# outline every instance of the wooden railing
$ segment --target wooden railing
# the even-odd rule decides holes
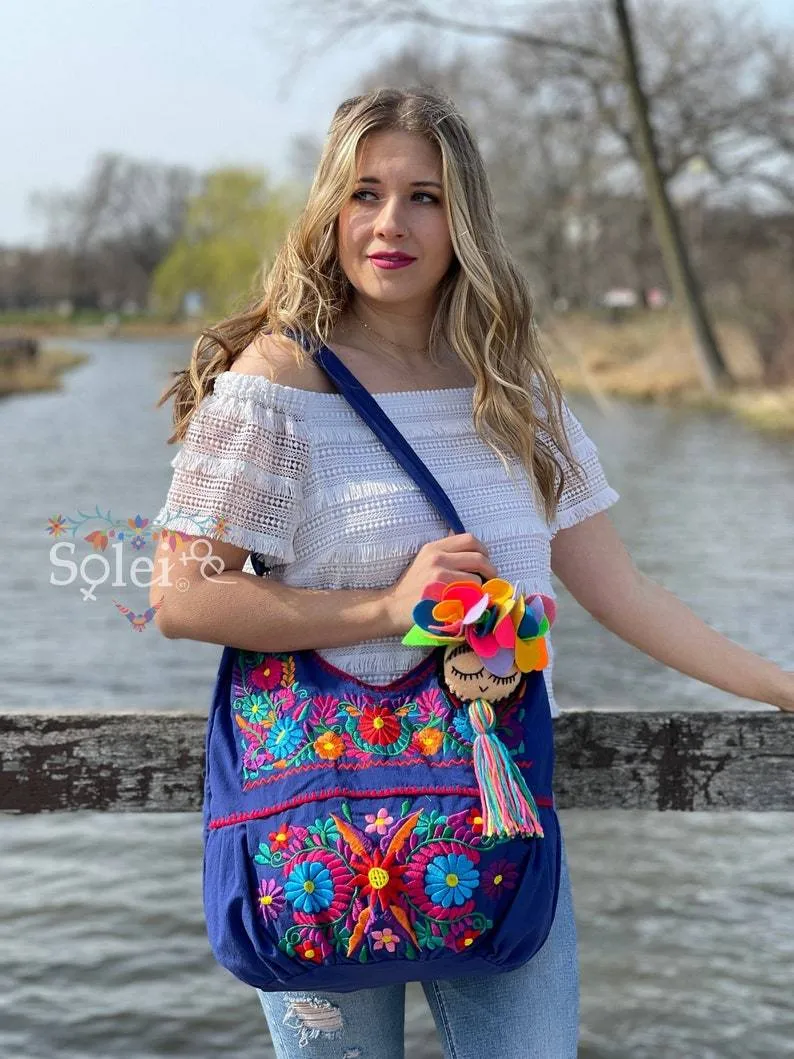
[[[582,712],[565,712],[555,721],[556,767],[555,790],[558,808],[676,810],[794,810],[794,717],[774,712]],[[0,714],[0,811],[15,813],[86,810],[148,812],[191,812],[201,810],[206,716],[203,712],[56,713],[19,711]]]

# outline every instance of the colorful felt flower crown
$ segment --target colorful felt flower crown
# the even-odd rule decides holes
[[[414,624],[401,642],[408,646],[444,646],[466,642],[491,674],[502,677],[508,675],[514,667],[523,672],[544,668],[549,662],[545,637],[554,621],[557,607],[551,598],[540,593],[526,598],[519,592],[519,588],[500,578],[494,578],[482,584],[473,580],[462,580],[449,583],[434,582],[427,585],[420,601],[413,610]]]

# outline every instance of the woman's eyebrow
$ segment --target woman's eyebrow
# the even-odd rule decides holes
[[[411,187],[419,187],[430,186],[442,189],[441,183],[431,180],[411,181]],[[381,184],[381,180],[379,178],[371,176],[360,176],[357,182],[362,183],[377,184]]]

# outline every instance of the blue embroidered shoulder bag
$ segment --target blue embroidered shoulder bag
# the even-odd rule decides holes
[[[216,959],[240,980],[268,992],[299,989],[347,991],[399,982],[509,971],[531,958],[545,942],[554,917],[559,887],[560,837],[553,797],[553,725],[542,669],[547,663],[545,636],[554,617],[553,601],[542,595],[526,597],[504,580],[428,584],[414,611],[414,626],[402,642],[434,648],[423,661],[389,685],[371,685],[333,667],[313,650],[272,653],[223,648],[206,733],[203,890],[208,937]],[[314,358],[456,533],[465,530],[449,498],[376,402],[329,349],[323,345]],[[252,554],[256,574],[265,572],[260,558]]]

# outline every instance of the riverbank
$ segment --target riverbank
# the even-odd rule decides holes
[[[687,324],[671,312],[652,312],[635,314],[618,323],[589,314],[570,314],[546,319],[542,328],[543,343],[555,374],[566,392],[586,392],[603,405],[610,397],[633,401],[687,405],[700,409],[730,412],[759,429],[772,432],[794,433],[794,386],[771,388],[762,384],[762,364],[751,333],[739,323],[721,322],[716,325],[717,335],[735,386],[730,392],[711,394],[704,392],[698,371],[692,336]]]
[[[541,330],[545,349],[559,381],[567,392],[586,392],[602,405],[610,398],[644,402],[669,403],[732,413],[759,430],[794,434],[794,386],[772,388],[763,386],[760,358],[749,330],[734,322],[719,322],[716,330],[735,384],[733,391],[711,395],[704,392],[698,373],[690,328],[673,311],[637,312],[618,323],[593,313],[571,313],[545,319]],[[143,338],[195,340],[204,323],[196,320],[171,323],[146,317],[124,318],[110,326],[98,318],[67,323],[54,317],[34,319],[25,325],[26,334],[43,339],[53,335],[88,339],[139,340]],[[57,388],[59,380],[46,371],[9,380],[0,373],[0,393]],[[79,355],[61,351],[62,368],[82,361]]]
[[[53,347],[42,347],[33,359],[3,365],[0,371],[0,397],[24,393],[53,391],[61,388],[63,372],[83,363],[89,359],[87,353]]]

